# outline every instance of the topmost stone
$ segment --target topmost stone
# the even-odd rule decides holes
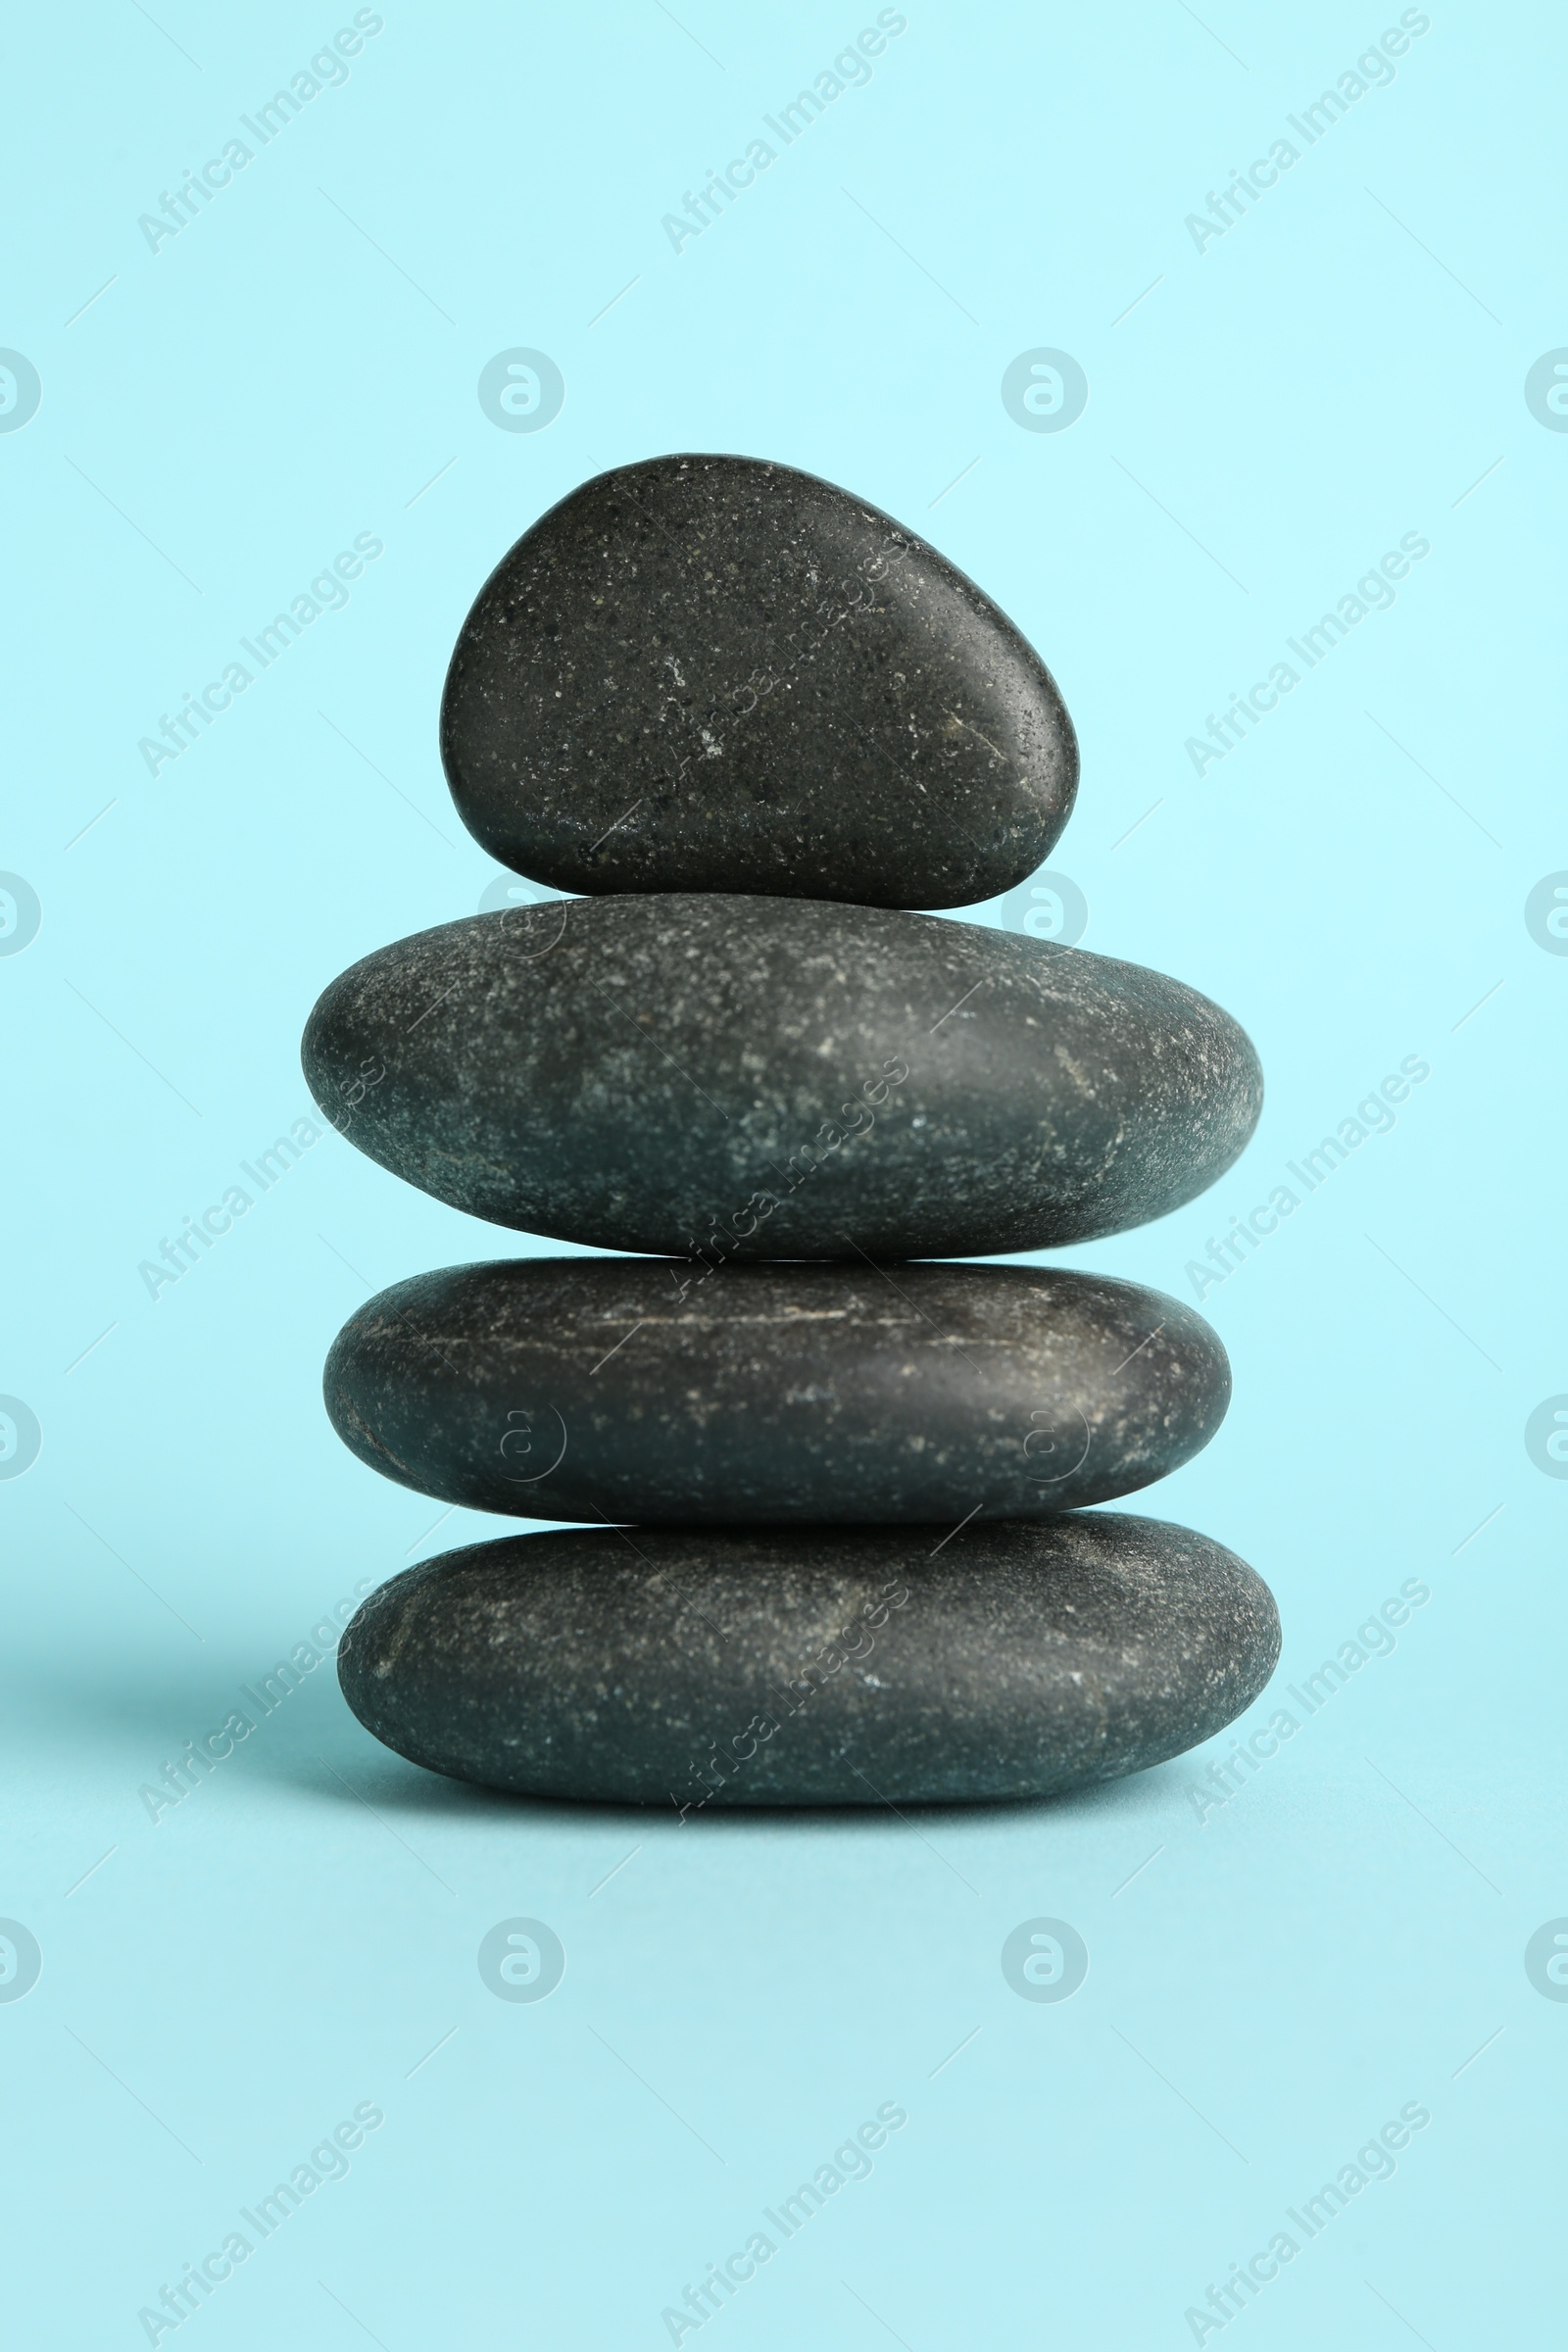
[[[1036,870],[1071,810],[1079,763],[1072,725],[1051,674],[1001,610],[928,544],[868,504],[812,475],[749,458],[672,455],[605,472],[568,495],[518,540],[488,580],[459,633],[440,714],[442,760],[463,822],[503,864],[568,893],[712,891],[805,897],[907,908],[960,906],[1001,894]]]

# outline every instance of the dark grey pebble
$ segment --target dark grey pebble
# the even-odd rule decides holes
[[[700,1271],[680,1262],[574,1257],[483,1263],[416,1276],[384,1291],[356,1312],[329,1351],[323,1388],[337,1434],[368,1466],[447,1502],[527,1518],[676,1523],[953,1523],[973,1513],[1032,1520],[1133,1493],[1181,1465],[1211,1438],[1229,1402],[1229,1365],[1218,1338],[1193,1309],[1149,1289],[1082,1273],[1001,1266],[760,1264]]]
[[[814,901],[685,894],[564,901],[496,911],[427,931],[366,957],[326,989],[307,1024],[303,1062],[314,1096],[333,1125],[397,1175],[480,1217],[597,1248],[728,1258],[983,1255],[1056,1246],[1130,1228],[1192,1200],[1230,1165],[1250,1136],[1262,1100],[1257,1056],[1236,1021],[1190,987],[1132,964],[961,921]]]
[[[514,1792],[670,1806],[686,1820],[705,1805],[872,1804],[1042,1796],[1105,1781],[1168,1759],[1221,1730],[1263,1690],[1279,1651],[1278,1614],[1266,1586],[1243,1561],[1205,1537],[1165,1522],[1096,1512],[1053,1522],[977,1524],[964,1529],[587,1530],[517,1536],[457,1551],[399,1575],[368,1599],[341,1639],[338,1672],[350,1707],[382,1742],[429,1769]]]
[[[1079,762],[1071,724],[1051,674],[999,607],[926,543],[875,508],[815,476],[744,457],[669,456],[618,468],[583,484],[524,533],[485,584],[459,636],[443,699],[440,748],[461,818],[500,862],[568,892],[705,890],[783,894],[904,906],[947,906],[991,898],[1031,874],[1053,846],[1071,809]]]

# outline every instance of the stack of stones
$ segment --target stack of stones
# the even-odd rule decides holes
[[[1219,1731],[1263,1689],[1279,1648],[1275,1605],[1256,1574],[1218,1544],[1168,1522],[1093,1509],[1164,1476],[1208,1442],[1229,1401],[1225,1351],[1196,1312],[1132,1283],[1041,1266],[932,1262],[1037,1250],[1118,1232],[1190,1201],[1235,1159],[1257,1120],[1261,1074],[1246,1034],[1202,995],[1137,965],[910,909],[987,902],[1033,873],[1067,820],[1077,782],[1076,739],[1052,676],[997,606],[927,544],[844,490],[780,466],[722,457],[670,457],[612,470],[572,493],[511,549],[464,623],[444,692],[442,757],[463,820],[501,863],[564,894],[433,928],[365,958],[328,987],[308,1024],[304,1065],[318,1102],[358,1147],[407,1180],[470,1214],[570,1243],[578,1254],[488,1260],[400,1282],[356,1313],[329,1351],[324,1392],[336,1431],[365,1463],[432,1498],[569,1528],[469,1545],[394,1577],[363,1605],[339,1650],[348,1703],[382,1742],[432,1770],[511,1791],[676,1807],[1005,1798],[1058,1792],[1153,1765]]]

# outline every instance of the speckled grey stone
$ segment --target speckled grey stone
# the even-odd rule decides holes
[[[1035,1525],[1011,1522],[949,1529],[752,1531],[585,1530],[519,1536],[460,1550],[398,1576],[365,1601],[339,1644],[339,1679],[354,1713],[385,1744],[433,1771],[517,1792],[671,1806],[830,1804],[1014,1798],[1063,1792],[1156,1764],[1221,1730],[1263,1690],[1279,1651],[1278,1616],[1266,1586],[1241,1560],[1205,1537],[1161,1521],[1098,1512]]]
[[[370,1467],[444,1501],[526,1518],[680,1524],[954,1523],[979,1509],[986,1517],[1034,1519],[1132,1493],[1179,1466],[1210,1439],[1229,1402],[1229,1366],[1217,1336],[1188,1305],[1131,1284],[1080,1273],[1002,1266],[761,1264],[707,1270],[672,1261],[572,1257],[476,1264],[423,1275],[389,1288],[355,1313],[329,1351],[323,1387],[338,1435]]]
[[[305,1031],[305,1074],[323,1112],[363,1151],[438,1198],[487,1219],[594,1247],[710,1259],[992,1254],[1069,1243],[1132,1227],[1195,1198],[1237,1157],[1258,1117],[1262,1080],[1250,1042],[1228,1014],[1187,986],[1135,965],[956,920],[804,900],[680,894],[564,901],[489,913],[425,932],[368,956],[325,990]]]
[[[569,892],[703,890],[773,893],[924,908],[971,903],[1003,892],[1035,870],[1057,837],[1071,808],[1079,763],[1071,724],[1052,677],[1016,628],[979,589],[917,536],[847,491],[785,466],[736,457],[669,456],[619,468],[584,483],[529,529],[491,575],[464,625],[450,665],[441,717],[441,754],[462,819],[500,862]]]

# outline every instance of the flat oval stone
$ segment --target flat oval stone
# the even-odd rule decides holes
[[[327,988],[306,1027],[303,1063],[314,1095],[332,1124],[394,1173],[473,1215],[597,1248],[738,1259],[992,1254],[1066,1244],[1130,1228],[1194,1199],[1234,1160],[1253,1129],[1261,1102],[1261,1073],[1247,1035],[1216,1004],[1176,981],[1125,962],[952,919],[821,902],[684,894],[554,902],[485,914],[418,934],[365,958]]]
[[[446,1502],[526,1518],[689,1524],[920,1523],[980,1516],[1031,1520],[1132,1493],[1179,1466],[1211,1438],[1229,1402],[1229,1366],[1217,1335],[1189,1307],[1151,1290],[1088,1274],[1004,1266],[759,1264],[696,1271],[686,1262],[572,1257],[475,1264],[418,1276],[384,1291],[353,1315],[327,1356],[324,1398],[338,1436],[370,1467]]]
[[[385,1744],[433,1771],[515,1792],[676,1807],[942,1801],[1045,1796],[1102,1782],[1163,1761],[1220,1731],[1263,1690],[1279,1652],[1278,1615],[1266,1586],[1243,1561],[1205,1537],[1161,1521],[1096,1512],[1039,1524],[1002,1522],[959,1529],[577,1530],[515,1537],[456,1551],[398,1576],[366,1600],[339,1643],[339,1679],[353,1712]]]
[[[1051,674],[999,607],[925,542],[872,506],[810,474],[742,457],[670,456],[617,468],[581,485],[527,531],[489,578],[459,634],[440,714],[442,759],[461,818],[498,861],[567,892],[708,890],[794,895],[904,906],[949,906],[1000,895],[1036,869],[1067,821],[1079,766],[1072,726]]]

